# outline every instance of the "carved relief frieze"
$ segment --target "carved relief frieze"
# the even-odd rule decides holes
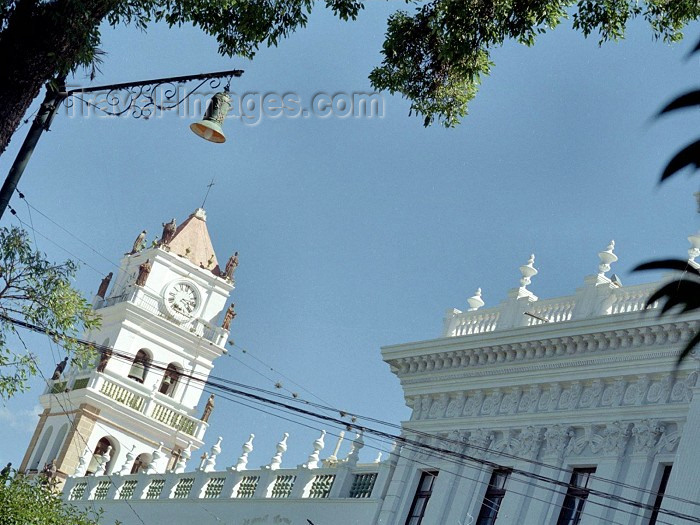
[[[662,376],[646,374],[608,379],[595,379],[589,382],[577,381],[519,386],[508,388],[481,389],[434,395],[426,394],[407,399],[407,403],[413,407],[411,420],[451,419],[469,417],[491,417],[509,415],[562,412],[586,409],[688,403],[692,400],[692,390],[698,380],[698,373],[694,371],[684,376],[673,377],[670,373]]]
[[[548,456],[555,457],[560,460],[563,458],[570,441],[574,436],[574,432],[573,428],[562,425],[554,425],[554,426],[547,428],[544,435],[545,441],[545,454]]]
[[[466,396],[465,392],[459,392],[456,397],[455,397],[450,400],[445,413],[445,418],[453,418],[461,416],[466,400]]]
[[[665,430],[665,427],[659,425],[657,420],[653,419],[645,419],[635,423],[631,431],[633,438],[634,436],[633,447],[634,453],[642,453],[649,454],[653,452],[660,437]]]
[[[510,459],[537,460],[541,454],[544,462],[562,462],[565,457],[604,457],[623,458],[626,454],[641,453],[649,455],[673,453],[677,447],[682,435],[681,425],[675,421],[659,421],[652,419],[619,421],[603,424],[532,426],[500,429],[477,428],[469,430],[459,429],[432,435],[419,434],[412,438],[427,446],[415,451],[414,459],[424,462],[444,458],[445,451],[481,458],[487,457],[497,462],[507,455]]]
[[[598,406],[603,392],[604,384],[602,380],[597,379],[593,381],[591,385],[585,388],[582,393],[579,403],[579,408],[594,408]]]

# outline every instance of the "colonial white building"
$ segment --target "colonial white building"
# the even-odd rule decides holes
[[[143,349],[147,359],[128,363],[112,360],[94,370],[72,371],[55,381],[41,399],[45,409],[22,468],[35,469],[54,456],[67,479],[63,495],[73,503],[105,509],[105,522],[146,523],[345,525],[465,525],[470,524],[595,525],[602,524],[643,525],[700,523],[700,456],[694,443],[700,434],[700,388],[697,355],[685,360],[674,373],[674,365],[681,348],[700,327],[700,312],[670,318],[644,309],[647,298],[660,284],[625,286],[607,274],[616,258],[613,243],[601,253],[598,271],[570,296],[540,300],[528,288],[536,271],[533,257],[521,268],[521,282],[500,305],[486,309],[480,291],[470,298],[468,311],[448,310],[441,338],[386,347],[381,355],[400,380],[412,413],[393,452],[381,462],[358,464],[358,454],[364,443],[361,432],[352,441],[346,457],[324,453],[324,433],[309,448],[309,460],[295,468],[281,468],[288,441],[285,433],[264,468],[250,468],[247,461],[254,442],[251,436],[234,465],[220,465],[221,439],[201,462],[186,462],[201,444],[207,426],[195,413],[202,385],[181,380],[182,371],[208,375],[228,333],[213,322],[224,307],[233,283],[218,269],[200,210],[183,224],[169,246],[153,247],[126,256],[111,293],[94,304],[104,318],[101,331],[90,339],[136,356]],[[155,373],[142,365],[150,360],[173,364],[172,381],[163,384],[170,368]],[[168,304],[173,293],[195,303],[187,312]],[[145,286],[138,285],[138,269],[147,258],[153,264]],[[691,236],[690,265],[700,252],[700,236]],[[373,427],[359,419],[356,424],[371,432]]]

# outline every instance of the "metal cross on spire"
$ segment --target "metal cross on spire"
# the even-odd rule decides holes
[[[215,185],[214,179],[213,177],[211,181],[207,186],[207,191],[204,198],[201,208],[204,208],[204,205],[207,199],[210,192],[212,186]]]

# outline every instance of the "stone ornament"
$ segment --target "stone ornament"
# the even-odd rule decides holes
[[[228,308],[224,315],[222,323],[222,328],[225,330],[230,330],[231,323],[236,316],[235,309],[234,311],[235,305],[233,302]]]
[[[660,436],[665,432],[665,427],[659,425],[657,421],[653,419],[645,419],[636,423],[635,423],[631,431],[634,441],[633,449],[635,453],[639,453],[650,454],[655,448]]]
[[[561,460],[562,459],[571,439],[574,435],[573,429],[571,427],[567,427],[560,425],[555,425],[552,427],[547,429],[544,435],[546,447],[545,452],[547,455],[554,456]]]
[[[223,438],[219,435],[217,442],[211,447],[210,452],[203,466],[202,470],[205,472],[211,472],[215,470],[216,460],[221,451],[221,443]]]
[[[177,230],[176,221],[173,217],[170,222],[166,223],[162,223],[163,229],[159,245],[164,246],[168,246],[174,237]]]
[[[347,456],[344,461],[348,467],[354,468],[357,464],[359,457],[360,450],[364,447],[364,442],[363,433],[364,432],[360,431],[352,442],[350,450]]]
[[[87,471],[88,457],[92,455],[88,449],[80,456],[78,465],[72,477],[83,477]]]
[[[126,453],[126,458],[119,471],[117,475],[121,476],[129,474],[133,463],[135,458],[135,453],[136,445],[133,445],[130,451]]]
[[[224,276],[227,280],[232,281],[234,276],[235,271],[239,264],[238,257],[238,252],[236,251],[229,259],[226,264],[224,272]]]
[[[482,292],[481,288],[478,288],[475,293],[475,295],[467,299],[469,306],[468,312],[472,312],[475,311],[484,306],[485,303],[482,298]]]
[[[211,394],[207,401],[202,415],[200,420],[207,423],[213,411],[214,407],[214,399],[215,395]]]
[[[141,287],[145,286],[148,277],[150,273],[152,267],[148,259],[139,266],[138,274],[136,280],[136,285]]]
[[[139,252],[145,248],[145,242],[147,231],[143,230],[137,237],[134,242],[131,251],[126,255],[131,255],[135,254]]]
[[[283,438],[276,446],[276,453],[271,460],[270,464],[261,467],[270,470],[277,470],[281,467],[282,457],[287,448],[287,440],[289,436],[289,433],[284,433]]]
[[[630,406],[661,405],[669,403],[688,403],[692,400],[693,388],[698,380],[698,373],[694,371],[673,380],[672,374],[653,378],[645,374],[628,377],[621,377],[605,380],[597,379],[588,384],[580,381],[564,382],[555,382],[550,384],[517,386],[508,389],[476,390],[442,394],[436,399],[428,395],[418,396],[408,400],[415,408],[410,420],[449,419],[468,417],[493,417],[504,415],[547,413],[571,410]]]
[[[159,463],[163,456],[163,454],[161,450],[164,446],[163,442],[160,442],[158,448],[155,449],[152,454],[152,458],[145,472],[147,474],[154,474],[158,473]]]
[[[106,470],[108,464],[111,459],[112,446],[111,445],[107,447],[104,453],[95,457],[97,464],[97,468],[93,476],[101,476],[105,474]]]
[[[113,276],[112,272],[109,273],[109,274],[102,279],[100,284],[96,295],[104,299],[106,295],[108,287]]]
[[[173,471],[174,473],[179,474],[185,472],[186,465],[191,457],[191,453],[192,443],[193,442],[189,441],[187,447],[182,451]]]
[[[326,430],[322,430],[320,437],[315,440],[313,444],[313,451],[308,458],[306,463],[302,465],[303,468],[314,469],[318,467],[319,463],[319,456],[321,451],[324,447],[324,438],[326,434]]]
[[[531,254],[530,258],[529,258],[527,263],[519,268],[522,276],[520,280],[520,285],[521,289],[527,291],[527,287],[531,282],[531,278],[538,274],[538,270],[534,267],[535,255]]]
[[[615,241],[612,239],[610,243],[605,250],[598,253],[598,256],[601,262],[598,267],[598,276],[603,277],[611,269],[610,265],[618,260],[618,258],[613,252],[615,245]]]
[[[255,435],[251,433],[248,440],[244,444],[242,447],[242,453],[240,457],[239,457],[235,466],[231,467],[230,471],[231,470],[240,472],[245,470],[248,462],[248,458],[249,454],[253,451],[253,442]]]

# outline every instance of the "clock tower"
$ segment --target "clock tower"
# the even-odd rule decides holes
[[[99,355],[93,366],[82,369],[73,366],[57,379],[50,382],[40,400],[44,409],[21,466],[22,471],[34,472],[53,460],[61,476],[94,472],[109,474],[113,472],[129,473],[147,469],[160,472],[171,466],[184,449],[195,450],[202,446],[209,412],[200,418],[203,385],[213,367],[213,361],[226,352],[229,325],[233,312],[231,306],[220,327],[218,320],[234,287],[233,274],[238,263],[237,256],[231,258],[224,268],[220,267],[207,230],[205,210],[199,208],[176,228],[174,220],[164,225],[162,239],[146,248],[144,231],[123,259],[113,284],[110,275],[104,280],[93,304],[102,319],[101,327],[84,337],[97,345]]]

